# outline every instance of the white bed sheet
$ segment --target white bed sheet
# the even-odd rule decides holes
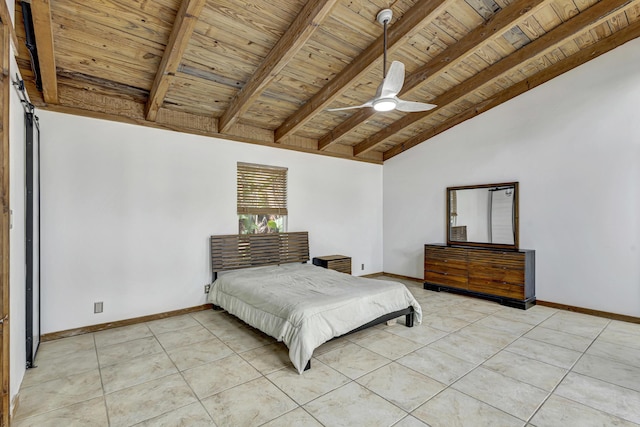
[[[334,337],[342,335],[383,315],[412,306],[414,310],[414,321],[419,324],[422,319],[421,307],[406,287],[398,282],[361,278],[307,264],[296,263],[277,266],[268,266],[232,271],[221,274],[211,287],[208,301],[225,309],[250,325],[286,344],[289,349],[289,356],[294,366],[301,373],[312,356],[314,349]]]

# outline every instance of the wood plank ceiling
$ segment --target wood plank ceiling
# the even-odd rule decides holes
[[[19,40],[18,63],[32,102],[39,108],[75,114],[378,163],[390,158],[622,44],[640,36],[640,0],[307,0],[272,0],[266,3],[231,0],[30,0],[39,64],[41,91],[36,88],[36,80],[25,40],[21,0],[16,0],[16,30]],[[394,15],[388,30],[388,60],[403,61],[407,72],[400,98],[437,104],[437,109],[421,113],[376,112],[370,108],[329,113],[328,108],[358,105],[373,97],[382,78],[383,27],[375,21],[378,11],[390,7]]]

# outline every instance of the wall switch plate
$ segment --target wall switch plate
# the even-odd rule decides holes
[[[103,302],[95,302],[94,305],[94,313],[102,313],[103,311]]]
[[[210,290],[210,286],[211,286],[210,284],[206,284],[204,287],[204,290],[205,294],[208,294]]]
[[[361,264],[361,270],[364,270],[364,264]]]

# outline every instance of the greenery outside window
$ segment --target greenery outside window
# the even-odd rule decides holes
[[[238,162],[237,167],[237,211],[239,219],[239,234],[287,232],[287,168]]]

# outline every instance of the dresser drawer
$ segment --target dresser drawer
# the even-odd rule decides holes
[[[456,260],[438,260],[430,259],[425,261],[425,270],[443,273],[458,275],[467,275],[467,263],[462,261]]]
[[[351,258],[346,256],[340,255],[329,255],[331,256],[314,257],[312,261],[313,264],[325,268],[341,272],[348,274],[351,274]]]
[[[483,264],[469,263],[469,278],[476,278],[484,280],[492,280],[500,282],[506,282],[519,285],[524,285],[525,281],[525,273],[524,268],[511,268],[511,266],[505,266],[501,267],[489,266]]]
[[[442,261],[452,262],[455,261],[466,264],[467,260],[467,250],[463,248],[458,248],[435,246],[425,246],[425,260]]]
[[[524,299],[524,286],[519,285],[506,282],[488,279],[484,279],[476,277],[469,277],[468,286],[468,290],[471,291],[494,295],[521,300]]]
[[[327,268],[330,269],[342,272],[347,274],[351,274],[351,259],[349,258],[345,258],[340,260],[329,261],[327,264]]]
[[[454,292],[490,299],[502,304],[525,309],[535,304],[535,252],[530,250],[522,250],[512,251],[493,248],[478,248],[462,246],[445,246],[441,244],[425,244],[424,249],[424,288],[435,291],[450,290]]]
[[[441,285],[450,286],[458,288],[466,289],[468,280],[466,275],[451,275],[445,272],[445,273],[430,271],[426,270],[424,280],[429,283]]]
[[[519,269],[524,270],[525,264],[525,254],[517,252],[499,251],[477,250],[475,251],[469,251],[468,256],[468,260],[470,264],[480,264],[487,267]]]

